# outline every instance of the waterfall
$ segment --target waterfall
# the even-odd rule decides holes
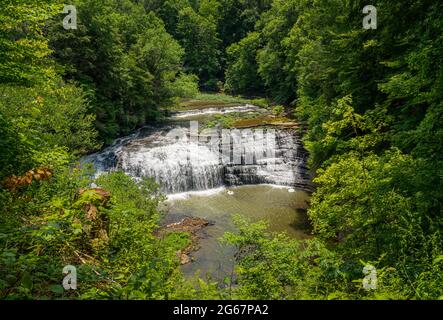
[[[308,170],[306,166],[307,153],[301,144],[300,140],[294,132],[290,130],[275,130],[275,143],[272,157],[265,156],[260,159],[254,158],[254,163],[250,164],[245,164],[242,160],[242,164],[229,163],[225,168],[225,184],[230,185],[265,184],[272,184],[295,187],[303,189],[309,189],[309,184]],[[257,154],[266,153],[267,150],[266,143],[256,138],[252,144],[250,139],[246,140],[250,143],[246,143],[244,153]]]
[[[158,128],[147,127],[128,137],[116,140],[114,144],[100,152],[84,158],[82,162],[89,162],[93,164],[98,173],[116,170],[122,170],[134,178],[151,177],[158,182],[163,192],[170,194],[190,191],[205,190],[225,186],[232,186],[252,184],[272,184],[295,187],[305,189],[309,189],[309,179],[306,166],[306,154],[296,133],[288,129],[272,130],[272,142],[269,146],[269,136],[258,131],[246,130],[240,136],[238,130],[224,132],[218,130],[214,139],[208,139],[204,134],[200,140],[190,139],[189,126],[177,123],[173,126]],[[168,134],[173,129],[179,129],[186,133],[179,137]],[[191,116],[197,111],[190,111]],[[246,110],[253,109],[248,105]],[[179,117],[184,117],[182,112]]]
[[[184,142],[179,142],[174,144],[150,148],[144,147],[137,150],[129,151],[124,150],[121,154],[121,168],[130,175],[136,177],[153,177],[160,185],[165,193],[175,193],[193,190],[203,190],[215,188],[223,185],[222,172],[222,167],[219,163],[218,156],[206,147]],[[200,161],[194,161],[188,156],[191,154],[196,154],[200,156]]]

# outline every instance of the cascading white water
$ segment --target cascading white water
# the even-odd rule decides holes
[[[168,145],[156,147],[142,147],[137,150],[133,150],[129,151],[123,150],[121,154],[121,169],[135,177],[153,177],[160,185],[163,191],[170,193],[176,193],[191,190],[202,190],[211,189],[223,185],[222,172],[222,166],[220,166],[218,156],[206,147],[191,143],[181,141]],[[200,157],[199,161],[192,161],[189,154],[198,154]]]
[[[86,157],[84,161],[93,163],[98,173],[115,170],[122,170],[131,176],[138,178],[145,177],[152,177],[158,182],[163,192],[170,194],[190,191],[211,189],[225,185],[268,184],[273,184],[296,187],[306,189],[309,184],[309,179],[305,165],[306,153],[295,133],[290,130],[272,130],[273,140],[269,145],[269,136],[251,130],[247,130],[241,134],[239,139],[238,131],[219,132],[217,139],[208,142],[205,136],[201,139],[190,139],[189,124],[177,124],[173,127],[153,128],[144,128],[132,136],[118,140],[111,146],[99,153]],[[186,129],[182,132],[189,132],[178,138],[174,135],[168,134],[173,129]],[[235,106],[236,111],[250,112],[258,107],[246,106],[242,109]],[[191,118],[197,111],[188,112]],[[180,118],[184,118],[185,112],[180,112]],[[198,111],[201,115],[204,111]],[[235,140],[237,144],[231,144]],[[226,145],[226,141],[232,142]]]

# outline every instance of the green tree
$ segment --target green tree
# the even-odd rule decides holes
[[[260,34],[256,32],[252,32],[238,43],[234,44],[227,48],[228,62],[226,72],[226,80],[225,87],[227,91],[234,93],[261,93],[264,89],[263,82],[258,73],[258,66],[256,60],[257,51],[260,49]]]
[[[54,65],[48,57],[51,52],[48,46],[48,42],[43,33],[45,22],[48,17],[56,15],[62,8],[54,1],[20,0],[4,0],[0,5],[0,83],[6,83],[27,85],[31,85],[36,82],[43,82],[51,78],[55,74]]]
[[[179,45],[165,30],[163,22],[152,13],[147,13],[142,5],[128,0],[100,3],[90,0],[79,0],[74,3],[78,13],[78,28],[75,32],[62,29],[59,23],[55,20],[49,33],[57,61],[65,66],[65,78],[77,80],[92,93],[94,110],[97,117],[97,126],[102,136],[107,142],[117,135],[126,134],[148,121],[156,119],[159,115],[160,108],[170,103],[171,93],[168,88],[182,68],[182,58],[183,52]]]
[[[180,11],[177,28],[177,37],[185,52],[185,66],[189,73],[195,74],[199,77],[201,86],[209,90],[216,90],[217,77],[220,71],[219,50],[220,41],[217,34],[217,25],[212,17],[204,17],[195,12],[192,8],[188,7]]]

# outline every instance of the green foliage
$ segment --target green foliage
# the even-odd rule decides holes
[[[277,116],[282,116],[285,111],[285,110],[284,106],[278,105],[276,107],[275,105],[272,109],[273,114]]]
[[[166,30],[178,40],[185,50],[185,66],[187,71],[198,76],[200,80],[200,87],[205,90],[216,91],[223,89],[224,71],[228,60],[234,60],[226,50],[229,46],[239,41],[252,31],[261,14],[270,8],[272,0],[239,0],[168,0],[164,1],[146,0],[142,2],[147,11],[152,11],[164,21]],[[258,90],[243,93],[259,93],[260,85],[247,85],[246,89],[256,89]],[[233,80],[228,88],[235,92],[237,84]],[[244,58],[250,60],[254,52],[245,53]],[[233,67],[231,69],[235,76],[240,76]],[[256,45],[250,41],[248,47]],[[241,74],[246,77],[246,72]]]
[[[280,235],[270,239],[266,234],[267,225],[263,222],[251,225],[239,217],[236,217],[236,221],[239,232],[238,234],[226,233],[223,240],[237,248],[240,262],[236,267],[236,272],[238,276],[238,287],[233,289],[232,298],[237,299],[257,299],[261,300],[290,298],[294,295],[293,291],[298,282],[300,269],[297,265],[302,262],[298,259],[297,260],[300,250],[299,242],[291,241],[284,235]]]
[[[318,241],[328,245],[333,252],[343,260],[345,278],[355,280],[355,268],[358,260],[377,261],[377,268],[380,272],[380,288],[370,295],[351,287],[331,292],[330,298],[344,298],[399,299],[408,298],[437,299],[441,297],[441,286],[435,285],[440,279],[440,257],[443,250],[442,223],[442,122],[442,31],[443,25],[439,16],[443,5],[428,1],[412,1],[407,7],[390,0],[377,2],[379,26],[377,30],[365,30],[361,27],[363,2],[274,0],[270,10],[262,14],[252,35],[257,40],[247,49],[249,36],[230,47],[231,57],[226,74],[228,87],[239,92],[246,91],[245,79],[254,80],[256,69],[268,93],[278,102],[294,105],[296,115],[308,130],[304,137],[304,143],[310,154],[309,166],[316,174],[317,189],[313,196],[309,214]]]
[[[144,180],[137,184],[122,172],[117,172],[112,174],[100,176],[96,182],[100,186],[111,193],[110,207],[103,212],[109,217],[109,242],[107,254],[103,256],[102,271],[108,285],[104,287],[95,286],[85,293],[83,297],[88,298],[99,297],[103,299],[167,299],[169,294],[173,291],[176,280],[180,278],[177,268],[178,264],[178,259],[174,253],[178,250],[177,243],[172,244],[170,240],[157,239],[152,233],[158,227],[159,215],[157,208],[163,198],[157,194],[157,185],[149,180]]]
[[[0,118],[5,124],[1,129],[2,152],[0,157],[3,162],[0,177],[14,173],[20,174],[34,167],[41,166],[59,166],[67,163],[71,156],[82,154],[95,150],[99,145],[96,141],[97,134],[93,127],[94,116],[90,115],[84,92],[80,89],[71,84],[56,84],[29,88],[6,86],[0,86]]]
[[[268,0],[219,0],[220,4],[219,9],[219,21],[218,30],[223,43],[223,48],[228,48],[231,44],[236,43],[246,37],[249,32],[253,31],[256,23],[260,18],[260,15],[269,9],[272,1]]]
[[[215,90],[217,87],[217,75],[220,70],[219,53],[219,45],[220,41],[217,36],[217,25],[212,16],[206,17],[200,15],[189,6],[179,12],[176,34],[185,51],[185,66],[189,72],[198,75],[202,87],[209,90]]]
[[[257,32],[251,33],[245,38],[238,43],[233,44],[227,49],[228,61],[228,66],[226,72],[226,80],[225,89],[230,92],[235,93],[249,93],[260,92],[263,88],[262,81],[259,76],[256,61],[256,57],[260,42],[259,35]]]
[[[227,289],[228,296],[232,299],[353,299],[353,292],[362,287],[353,281],[364,278],[360,269],[351,274],[345,271],[351,267],[346,265],[340,256],[326,248],[324,244],[317,240],[310,240],[303,242],[288,238],[285,234],[271,234],[266,231],[267,226],[265,222],[260,222],[252,224],[239,216],[235,216],[235,221],[238,229],[238,233],[228,233],[224,235],[223,241],[235,246],[238,250],[235,283]],[[361,296],[365,296],[364,292]]]
[[[227,89],[234,92],[243,93],[256,92],[265,89],[272,98],[279,103],[284,103],[293,102],[295,97],[296,85],[296,75],[293,69],[293,65],[290,59],[292,55],[290,45],[293,39],[290,39],[288,34],[298,17],[300,9],[299,4],[300,0],[292,0],[290,1],[273,1],[270,9],[262,14],[255,25],[256,32],[251,32],[247,36],[237,43],[230,46],[227,51],[228,55],[228,66],[226,72],[226,77]]]
[[[181,73],[177,78],[171,85],[172,85],[171,91],[174,97],[183,98],[196,98],[199,93],[198,82],[198,77],[194,75],[190,74]]]
[[[56,15],[61,9],[60,5],[57,5],[57,1],[38,1],[38,6],[36,0],[4,0],[0,5],[0,83],[4,83],[26,85],[31,85],[37,82],[43,82],[49,79],[55,74],[54,65],[48,57],[51,52],[48,46],[48,42],[43,33],[43,28],[48,17]]]
[[[12,123],[0,113],[0,148],[1,152],[0,157],[0,179],[4,178],[11,173],[23,171],[31,166],[29,158],[30,154],[30,151],[25,142],[24,139],[21,139],[20,135],[15,129]]]
[[[183,49],[165,30],[164,23],[151,12],[147,13],[142,5],[129,0],[121,1],[114,0],[101,3],[91,0],[79,0],[72,3],[77,7],[78,21],[78,30],[65,31],[57,19],[52,22],[49,35],[56,59],[64,66],[66,78],[74,78],[91,92],[94,111],[97,116],[97,127],[106,143],[115,136],[128,133],[138,126],[160,117],[160,108],[169,104],[175,93],[172,85],[182,68]]]
[[[237,113],[229,113],[231,114],[223,115],[216,115],[209,121],[205,124],[206,129],[207,128],[212,128],[217,126],[221,126],[223,128],[228,128],[226,129],[232,128],[236,120],[240,119],[240,115]]]
[[[50,181],[34,183],[17,194],[11,194],[2,190],[1,222],[1,255],[8,259],[3,259],[0,265],[1,278],[6,280],[2,283],[1,294],[2,299],[19,299],[37,297],[43,298],[52,295],[61,296],[61,292],[51,290],[51,286],[61,283],[60,278],[63,267],[68,264],[78,250],[84,251],[89,247],[83,238],[80,222],[82,212],[73,206],[76,189],[86,185],[85,175],[77,170],[71,171],[66,169],[57,172],[56,177]]]
[[[0,193],[2,222],[1,227],[0,294],[3,299],[44,298],[121,299],[167,299],[173,297],[180,298],[182,294],[178,285],[184,281],[178,269],[179,263],[176,252],[188,244],[187,235],[171,234],[165,239],[158,238],[153,235],[154,230],[158,227],[159,215],[157,208],[163,197],[158,194],[156,185],[151,181],[145,180],[136,184],[131,178],[120,172],[102,176],[95,182],[112,194],[107,204],[100,195],[91,190],[79,195],[79,189],[87,187],[91,182],[89,172],[67,169],[57,172],[52,180],[30,187],[19,194]],[[107,224],[107,237],[98,239],[92,237],[88,230],[91,223],[85,214],[85,206],[93,204],[97,207],[99,220]],[[78,290],[70,292],[64,290],[60,284],[63,278],[62,269],[67,264],[76,266],[78,275]],[[21,220],[27,221],[23,226]]]
[[[199,293],[199,288],[185,293],[175,289],[185,282],[178,269],[179,261],[176,252],[190,243],[187,234],[171,234],[164,239],[153,236],[160,217],[157,207],[163,199],[152,181],[135,182],[121,172],[103,176],[96,181],[108,190],[90,190],[92,172],[88,169],[81,169],[75,159],[100,147],[94,124],[115,130],[114,134],[140,123],[138,111],[148,118],[153,117],[160,106],[177,94],[196,95],[195,77],[183,74],[176,78],[181,69],[182,48],[164,30],[163,23],[152,14],[146,15],[140,6],[127,1],[102,4],[92,1],[78,1],[74,4],[80,9],[78,33],[61,29],[60,19],[54,15],[62,9],[51,2],[29,1],[7,1],[1,3],[0,71],[0,222],[0,299],[103,299],[164,299]],[[14,190],[4,188],[3,178],[19,175],[42,165],[52,172],[49,179],[34,179]],[[61,285],[64,276],[62,270],[65,265],[77,266],[79,288],[75,291],[65,291]],[[78,81],[64,81],[55,73],[61,69],[65,72],[64,76]],[[48,30],[55,53],[50,57],[47,34]],[[200,287],[209,292],[214,287],[200,283]],[[42,29],[51,17],[48,28]],[[110,200],[105,199],[108,191],[111,196]],[[124,129],[118,120],[124,121]]]

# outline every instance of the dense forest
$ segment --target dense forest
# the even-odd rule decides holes
[[[64,29],[64,4],[57,0],[2,0],[0,4],[0,221],[0,299],[443,299],[443,2],[428,0],[377,0],[372,3],[377,9],[377,29],[362,28],[364,1],[345,0],[71,0],[77,11],[77,29]],[[163,200],[157,185],[148,179],[136,182],[121,172],[102,175],[95,181],[90,168],[81,166],[78,159],[145,124],[162,120],[180,99],[194,97],[201,91],[264,98],[272,105],[281,105],[302,125],[304,147],[309,151],[309,166],[316,186],[308,212],[314,238],[303,242],[268,232],[266,223],[251,223],[237,216],[238,233],[226,233],[222,241],[239,249],[236,276],[221,283],[210,279],[187,279],[182,275],[176,251],[190,242],[187,233],[171,233],[164,237],[155,236],[161,217],[158,207]],[[61,283],[65,265],[77,265],[79,290],[65,291]],[[378,290],[364,290],[362,268],[369,263],[377,268]],[[91,183],[101,186],[106,192],[94,192]]]

